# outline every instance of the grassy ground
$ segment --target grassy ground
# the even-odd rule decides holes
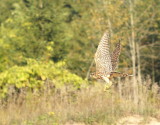
[[[146,117],[151,116],[155,117],[160,119],[160,99],[158,94],[159,88],[156,84],[152,84],[149,79],[142,84],[144,85],[136,84],[137,91],[135,99],[132,83],[128,80],[120,82],[114,85],[108,90],[104,92],[104,85],[99,83],[85,87],[80,90],[74,90],[68,86],[61,89],[57,89],[53,91],[49,89],[40,93],[26,94],[22,92],[19,96],[15,95],[11,97],[6,101],[1,102],[0,111],[0,125],[64,125],[67,123],[72,123],[72,122],[88,124],[93,124],[114,125],[118,119],[126,116],[134,114],[138,114]]]

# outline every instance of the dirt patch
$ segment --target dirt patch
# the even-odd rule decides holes
[[[156,118],[148,117],[147,118],[137,115],[133,115],[135,116],[129,116],[122,118],[119,120],[118,119],[117,125],[160,125],[160,120],[159,122]]]
[[[86,125],[83,123],[78,123],[72,122],[68,122],[64,125]]]
[[[160,120],[157,119],[152,117],[143,117],[138,115],[135,115],[131,116],[124,117],[120,119],[119,119],[116,125],[160,125]],[[87,125],[83,123],[68,122],[64,125]],[[100,124],[96,124],[94,125],[98,125]]]

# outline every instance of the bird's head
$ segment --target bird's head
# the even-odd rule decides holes
[[[90,78],[91,77],[96,79],[97,77],[95,72],[94,72],[90,74]]]

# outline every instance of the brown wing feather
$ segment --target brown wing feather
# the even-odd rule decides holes
[[[99,72],[103,74],[107,74],[111,72],[112,71],[112,67],[110,54],[109,49],[109,38],[110,40],[109,32],[105,32],[103,36],[104,37],[102,37],[97,49],[95,56],[96,68],[96,72]]]
[[[112,70],[114,71],[116,68],[119,61],[119,57],[121,49],[121,45],[119,40],[119,43],[117,43],[116,47],[111,56]]]
[[[115,72],[111,72],[110,77],[111,78],[116,77],[120,77],[133,76],[125,73]]]

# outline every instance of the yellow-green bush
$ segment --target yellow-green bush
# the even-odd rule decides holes
[[[47,62],[38,61],[31,59],[27,59],[27,65],[23,66],[15,66],[1,73],[0,74],[0,95],[1,97],[5,97],[8,92],[8,90],[10,86],[14,86],[16,89],[20,89],[25,87],[30,89],[34,89],[38,90],[44,86],[45,81],[49,79],[51,81],[50,84],[54,84],[55,87],[59,88],[66,84],[70,84],[74,86],[72,87],[79,88],[83,83],[87,82],[80,77],[72,73],[65,69],[65,62],[57,62],[59,63]]]

